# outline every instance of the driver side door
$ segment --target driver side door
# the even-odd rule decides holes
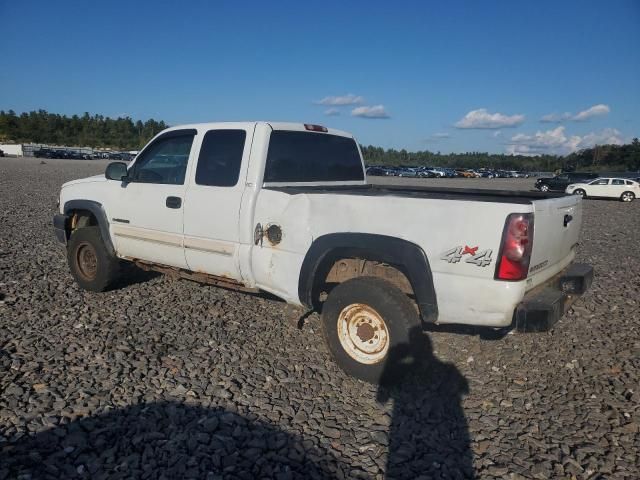
[[[112,198],[108,214],[116,249],[118,256],[182,268],[187,268],[184,250],[183,231],[184,200],[186,192],[186,180],[196,129],[184,129],[167,132],[154,139],[138,156],[128,171],[127,181],[122,182]]]

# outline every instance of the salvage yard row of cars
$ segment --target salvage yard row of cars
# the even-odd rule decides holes
[[[119,160],[130,161],[135,156],[128,152],[116,152],[114,151],[86,153],[78,150],[66,149],[61,149],[41,148],[33,152],[34,157],[38,158],[61,159],[88,160],[106,159],[113,160]]]
[[[404,166],[371,166],[367,168],[366,174],[372,176],[392,176],[414,178],[453,178],[457,177],[470,178],[529,178],[532,174],[528,172],[509,170],[496,170],[483,168],[479,169],[469,169],[421,166],[420,167]]]

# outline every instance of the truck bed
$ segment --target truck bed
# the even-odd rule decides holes
[[[442,187],[435,187],[427,186],[423,187],[373,184],[363,185],[341,185],[295,186],[263,187],[267,189],[277,191],[292,195],[303,194],[318,194],[337,193],[349,195],[370,196],[391,196],[440,199],[500,203],[521,204],[530,204],[537,200],[564,197],[566,193],[557,193],[530,191],[496,190]]]

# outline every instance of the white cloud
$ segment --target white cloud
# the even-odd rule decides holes
[[[340,115],[340,110],[336,108],[330,108],[324,111],[324,113],[325,115],[330,116],[336,116]]]
[[[441,140],[445,140],[451,138],[450,134],[446,132],[437,132],[430,135],[426,138],[424,140],[425,143],[430,144],[437,143],[441,141]]]
[[[544,123],[560,123],[568,120],[579,121],[585,121],[596,116],[607,115],[610,111],[609,106],[604,104],[598,104],[592,106],[587,109],[577,113],[575,115],[570,112],[565,112],[561,114],[555,113],[548,114],[541,117],[540,121]]]
[[[489,113],[486,109],[482,108],[481,109],[473,110],[467,113],[462,119],[455,123],[455,127],[463,129],[487,129],[508,128],[515,127],[523,123],[525,116],[520,114],[514,115],[506,115],[499,113]]]
[[[541,117],[540,121],[544,123],[558,123],[562,122],[571,118],[572,116],[570,112],[565,112],[561,114],[555,113],[556,112],[549,114],[548,114]]]
[[[364,118],[377,119],[389,118],[389,115],[386,111],[384,105],[377,105],[373,106],[363,106],[354,108],[351,112],[352,116],[360,117]]]
[[[507,146],[506,151],[510,154],[528,155],[551,154],[565,155],[577,150],[591,147],[597,144],[623,144],[623,138],[618,130],[610,128],[605,129],[599,132],[592,132],[583,136],[576,135],[568,136],[565,132],[565,126],[559,126],[554,129],[543,131],[539,131],[531,135],[519,133],[513,136]]]
[[[320,105],[341,106],[358,105],[364,103],[364,98],[361,96],[357,96],[353,94],[349,94],[341,96],[328,96],[318,101],[313,102]]]
[[[582,137],[580,142],[577,147],[579,149],[591,147],[597,144],[602,145],[609,144],[622,145],[624,142],[621,132],[613,128],[606,128],[599,132],[592,132]]]
[[[609,113],[610,109],[608,105],[602,104],[598,104],[578,113],[572,117],[572,120],[579,121],[584,121],[596,116],[605,115]]]

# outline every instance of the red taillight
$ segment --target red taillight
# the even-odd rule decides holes
[[[533,241],[533,214],[523,214],[515,213],[508,216],[504,228],[498,261],[495,274],[495,279],[515,281],[522,280],[527,278]]]
[[[320,125],[308,124],[304,124],[305,129],[309,131],[322,132],[327,133],[328,129],[325,127]]]

